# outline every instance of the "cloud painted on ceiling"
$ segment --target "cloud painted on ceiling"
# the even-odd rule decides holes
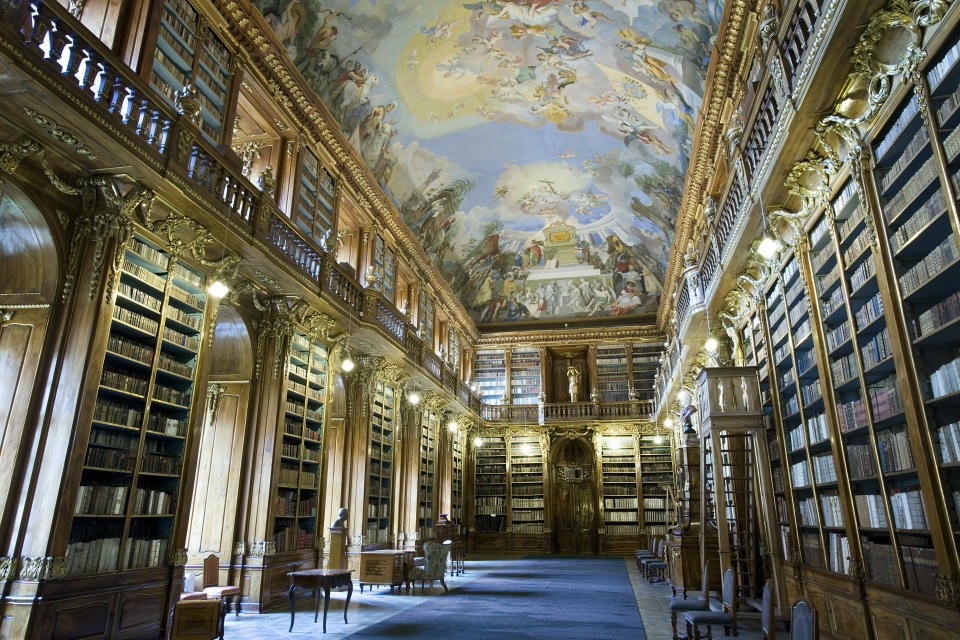
[[[654,311],[658,305],[709,60],[722,10],[721,0],[569,1],[565,0],[479,1],[262,0],[255,2],[317,94],[323,100],[471,315],[479,322],[621,315]]]

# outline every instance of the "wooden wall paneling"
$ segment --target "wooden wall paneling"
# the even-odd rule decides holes
[[[324,552],[329,554],[329,538],[328,529],[336,519],[340,508],[346,506],[343,496],[344,453],[346,422],[346,391],[342,376],[331,374],[330,378],[334,381],[331,385],[330,399],[327,410],[325,434],[324,497],[324,510],[318,525],[318,535],[322,534],[325,538]],[[349,514],[349,519],[354,514]]]
[[[368,369],[369,365],[359,366],[346,376],[348,405],[350,409],[347,415],[343,467],[343,504],[349,508],[348,568],[359,570],[359,555],[366,533],[366,503],[367,469],[369,454],[370,423],[372,374]]]

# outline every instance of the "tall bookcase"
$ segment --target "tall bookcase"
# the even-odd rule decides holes
[[[544,534],[544,477],[543,454],[537,435],[510,435],[510,529],[513,534]]]
[[[137,234],[126,248],[112,311],[109,334],[66,553],[69,575],[80,575],[166,565],[177,509],[189,421],[194,404],[194,382],[206,304],[205,277],[185,262],[175,259]]]
[[[390,525],[394,471],[396,401],[394,387],[379,381],[376,382],[372,400],[370,426],[370,444],[368,466],[366,536],[368,544],[390,544]]]
[[[395,300],[396,256],[394,249],[389,246],[380,234],[373,234],[372,266],[378,277],[373,286],[384,295],[392,304]]]
[[[596,364],[597,378],[596,389],[600,402],[622,402],[628,400],[629,385],[633,382],[628,380],[628,369],[626,349],[624,345],[598,345],[596,352]]]
[[[321,244],[324,236],[334,227],[335,183],[333,176],[320,162],[316,155],[304,145],[300,150],[299,183],[294,219],[296,226],[308,237]]]
[[[654,440],[655,436],[644,435],[639,438],[639,461],[641,488],[640,493],[640,504],[642,508],[642,526],[648,536],[665,536],[668,517],[667,492],[663,485],[672,481],[672,458],[668,441],[665,437],[659,444]]]
[[[485,436],[481,444],[475,447],[475,502],[474,517],[477,534],[502,532],[506,531],[507,467],[507,458],[506,441],[503,436]]]
[[[636,539],[640,532],[640,518],[638,496],[638,470],[636,441],[633,435],[604,435],[601,440],[601,470],[604,522],[606,536],[630,536]]]
[[[438,427],[439,419],[436,413],[432,411],[424,411],[421,424],[418,504],[418,526],[420,539],[432,539],[434,530],[435,495]]]
[[[453,524],[457,525],[459,532],[463,524],[464,480],[464,441],[465,435],[461,429],[452,434],[452,473],[451,496],[451,508],[450,519]]]
[[[230,68],[231,53],[225,45],[201,19],[198,11],[186,0],[163,0],[160,15],[158,33],[149,82],[171,105],[175,105],[177,93],[189,84],[196,90],[201,107],[201,131],[214,145],[222,143],[223,123],[230,96]]]
[[[491,405],[503,404],[506,393],[506,358],[503,350],[493,349],[479,349],[475,361],[473,377],[478,386],[480,398],[483,403]]]
[[[662,345],[651,345],[633,344],[631,348],[631,377],[630,386],[636,399],[641,400],[654,400],[654,381],[659,365],[659,359],[662,349]]]
[[[297,331],[291,336],[287,367],[284,421],[281,442],[279,473],[274,510],[274,541],[277,553],[293,552],[314,549],[316,544],[318,515],[322,512],[320,478],[323,443],[324,412],[327,399],[328,355],[326,346]]]
[[[540,352],[538,348],[514,348],[511,352],[510,366],[511,404],[536,404],[541,390],[541,369]]]

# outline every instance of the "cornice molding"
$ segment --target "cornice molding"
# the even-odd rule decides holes
[[[654,326],[635,327],[612,327],[559,329],[551,330],[547,333],[543,331],[525,331],[503,332],[492,334],[485,334],[475,343],[478,349],[494,347],[500,347],[541,345],[545,346],[583,344],[602,342],[624,342],[631,341],[639,343],[661,343],[666,340],[664,333]]]
[[[662,294],[657,320],[658,326],[665,327],[672,311],[672,293],[682,281],[684,266],[683,254],[692,235],[702,194],[712,174],[713,166],[722,133],[721,118],[728,93],[732,91],[737,82],[731,80],[731,74],[741,54],[741,38],[748,14],[750,2],[746,0],[732,0],[726,4],[717,42],[711,59],[706,90],[694,141],[694,145],[684,184],[683,195]]]
[[[258,70],[263,86],[269,88],[274,98],[294,122],[298,122],[309,141],[334,158],[337,177],[345,181],[358,206],[375,224],[380,224],[390,232],[423,279],[428,282],[448,313],[454,315],[461,327],[474,341],[480,336],[477,326],[458,299],[449,283],[443,278],[403,220],[401,215],[378,184],[372,174],[349,145],[338,124],[311,89],[287,55],[284,48],[258,11],[248,0],[214,0],[213,4],[229,24],[230,39],[236,42],[238,49],[245,51],[250,61],[249,70]]]

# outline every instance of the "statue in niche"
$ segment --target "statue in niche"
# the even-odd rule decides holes
[[[570,398],[570,402],[573,403],[577,402],[577,399],[579,387],[580,373],[579,369],[571,365],[568,368],[566,373],[568,380],[568,390]]]
[[[336,528],[345,529],[347,525],[348,513],[348,509],[345,507],[339,509],[338,516],[330,528]]]

